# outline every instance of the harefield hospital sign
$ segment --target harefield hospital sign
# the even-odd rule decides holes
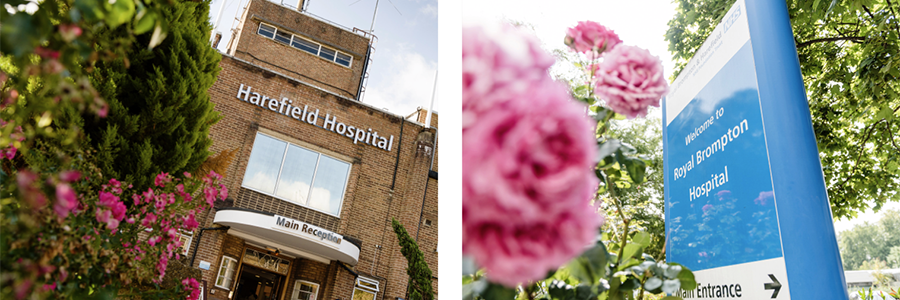
[[[337,121],[337,116],[332,116],[329,114],[325,114],[323,120],[322,125],[319,125],[320,114],[319,109],[311,108],[308,104],[301,107],[299,103],[295,104],[292,99],[285,97],[281,99],[266,96],[252,90],[252,87],[241,84],[236,97],[242,101],[262,107],[294,119],[298,121],[307,123],[340,135],[347,138],[352,139],[354,144],[362,143],[368,145],[373,146],[386,151],[391,151],[394,138],[393,134],[388,137],[380,136],[377,131],[373,131],[371,127],[363,130],[364,126],[353,126]]]

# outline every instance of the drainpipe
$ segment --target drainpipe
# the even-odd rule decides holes
[[[230,228],[229,226],[223,226],[219,227],[212,227],[204,228],[200,229],[197,240],[197,245],[194,249],[191,260],[191,263],[190,265],[192,268],[196,257],[197,251],[200,246],[200,243],[202,239],[203,232],[207,230],[226,230]]]

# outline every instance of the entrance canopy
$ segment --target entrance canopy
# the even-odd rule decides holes
[[[354,266],[358,263],[359,248],[335,233],[307,223],[281,216],[268,213],[243,209],[225,208],[217,211],[215,216],[214,223],[230,227],[228,233],[253,243],[276,248],[282,253],[290,255],[303,257],[328,264],[332,260],[340,261]]]

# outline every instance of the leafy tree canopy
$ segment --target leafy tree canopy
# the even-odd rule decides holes
[[[870,269],[874,261],[879,261],[887,268],[900,268],[900,263],[898,259],[900,251],[900,210],[889,209],[885,211],[883,218],[875,223],[864,223],[841,233],[838,238],[844,269],[851,270]]]
[[[854,218],[857,213],[871,208],[876,212],[887,202],[900,200],[900,116],[900,52],[900,0],[787,0],[787,4],[817,140],[832,211],[835,218]],[[733,4],[735,0],[679,0],[675,16],[669,23],[666,39],[676,64],[675,78]]]

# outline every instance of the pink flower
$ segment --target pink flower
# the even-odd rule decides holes
[[[148,244],[152,247],[154,246],[161,241],[163,237],[161,236],[156,236],[148,239]]]
[[[65,183],[61,183],[56,186],[56,196],[57,200],[54,206],[54,210],[58,215],[60,219],[66,218],[70,212],[76,208],[78,204],[75,193],[69,185]]]
[[[704,214],[708,212],[708,210],[712,209],[713,207],[713,205],[709,204],[707,204],[703,206],[702,209],[704,213]]]
[[[462,58],[463,102],[462,104],[463,128],[468,128],[480,118],[480,114],[501,102],[510,101],[513,95],[522,94],[531,86],[548,78],[548,69],[555,62],[555,58],[542,49],[536,37],[517,28],[504,24],[485,27],[468,27],[463,29]]]
[[[181,282],[184,287],[185,291],[190,291],[190,295],[186,298],[189,300],[195,300],[199,299],[200,295],[200,287],[199,289],[200,284],[199,283],[196,279],[192,278],[186,278]]]
[[[9,146],[5,149],[1,150],[4,152],[1,154],[9,160],[12,160],[15,156],[17,152],[17,148],[13,146],[11,146],[12,144],[11,142]]]
[[[81,174],[79,171],[74,170],[71,170],[67,171],[61,172],[59,176],[61,181],[68,182],[72,182],[80,180]]]
[[[184,220],[183,225],[185,229],[190,231],[195,229],[199,226],[199,222],[197,222],[195,218],[195,214],[193,212],[189,214],[184,218]]]
[[[599,68],[595,73],[595,93],[602,99],[606,101],[607,106],[615,112],[631,118],[646,116],[648,106],[659,107],[659,101],[668,91],[667,83],[663,75],[663,69],[660,59],[651,55],[649,51],[636,47],[625,45],[619,45],[606,54],[604,60],[599,64]]]
[[[156,176],[154,183],[156,187],[164,187],[166,183],[171,182],[172,178],[171,177],[170,178],[168,173],[161,173]]]
[[[118,202],[119,198],[111,193],[103,191],[101,191],[99,195],[99,199],[98,204],[107,208],[111,208]]]
[[[219,187],[219,199],[226,199],[228,196],[228,191],[227,187],[223,184],[220,184]]]
[[[207,203],[211,206],[213,205],[216,200],[216,198],[217,192],[215,188],[210,186],[208,186],[204,188],[204,195]]]
[[[31,206],[33,210],[41,209],[47,202],[45,195],[41,192],[37,186],[35,186],[39,177],[38,175],[27,170],[19,170],[16,179],[19,192],[25,200],[25,202]]]
[[[601,53],[608,51],[620,43],[621,41],[618,36],[611,30],[593,21],[581,21],[574,27],[567,30],[564,42],[568,46],[574,51],[587,54],[592,53],[598,54],[595,58]]]
[[[146,217],[142,220],[141,224],[143,227],[152,228],[153,224],[157,223],[157,217],[155,214],[151,213],[147,213]]]
[[[96,211],[96,218],[98,222],[106,224],[108,229],[112,230],[117,229],[118,225],[119,225],[120,221],[113,217],[112,211],[108,210],[103,210],[99,208]]]
[[[70,42],[82,34],[82,29],[78,25],[74,24],[59,24],[59,30],[62,37],[66,42]]]
[[[19,284],[14,284],[14,292],[16,299],[24,299],[28,296],[30,291],[33,284],[33,282],[29,279],[25,279],[18,283]]]
[[[549,270],[557,268],[579,254],[594,241],[603,218],[590,203],[598,183],[593,171],[596,148],[592,122],[585,116],[584,107],[572,101],[565,86],[551,80],[546,72],[547,65],[540,73],[542,78],[535,79],[526,71],[522,80],[529,82],[521,91],[511,90],[501,86],[498,90],[469,94],[464,80],[464,112],[481,109],[463,131],[463,251],[486,269],[489,280],[508,286],[543,278]],[[494,39],[468,39],[464,37],[464,48],[480,48],[466,43],[495,43]],[[512,72],[509,82],[518,81]],[[503,53],[491,53],[494,57],[508,55]],[[480,105],[488,98],[489,105]]]

